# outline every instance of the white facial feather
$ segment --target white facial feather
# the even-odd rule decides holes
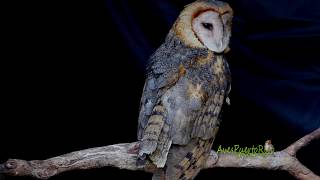
[[[229,41],[229,35],[225,34],[224,27],[225,25],[221,17],[217,12],[208,10],[210,11],[205,11],[201,13],[195,18],[193,19],[192,23],[192,27],[195,34],[198,38],[203,44],[205,46],[212,51],[219,53],[223,52],[227,46]]]

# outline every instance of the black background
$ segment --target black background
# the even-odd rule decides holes
[[[44,159],[77,150],[118,143],[135,141],[139,104],[145,77],[145,68],[148,58],[163,41],[168,31],[184,5],[193,1],[145,0],[136,1],[122,0],[106,0],[102,1],[10,1],[1,5],[3,16],[2,20],[1,75],[1,86],[0,161],[4,162],[7,158],[32,159]],[[248,146],[263,144],[265,140],[272,139],[276,150],[281,150],[299,138],[320,126],[320,67],[319,63],[320,37],[320,0],[295,0],[289,1],[281,0],[228,0],[235,13],[231,46],[231,52],[227,55],[233,77],[231,99],[231,107],[227,108],[214,148],[220,145],[227,146],[237,144]],[[265,179],[269,178],[294,179],[285,172],[227,168],[229,169],[213,169],[202,171],[197,179],[223,178],[230,179]],[[109,179],[130,178],[151,179],[151,174],[108,168],[69,172],[56,176],[51,179]],[[320,142],[316,141],[299,152],[298,158],[316,173],[320,174],[320,150]],[[4,179],[30,179],[8,177]]]

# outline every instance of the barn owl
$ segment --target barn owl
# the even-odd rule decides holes
[[[160,171],[154,174],[154,179],[164,178],[169,179],[192,179],[197,175],[209,153],[219,127],[221,107],[226,101],[230,88],[230,72],[224,54],[228,49],[228,45],[231,32],[232,10],[228,4],[220,1],[210,0],[199,0],[186,6],[177,19],[163,43],[150,58],[147,70],[147,76],[141,100],[138,128],[138,134],[139,146],[137,150],[138,156],[137,164],[143,164],[146,160],[151,161]]]

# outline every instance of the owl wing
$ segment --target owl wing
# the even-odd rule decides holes
[[[141,100],[138,127],[138,140],[140,140],[140,146],[138,158],[138,164],[140,159],[144,161],[146,154],[153,162],[153,163],[159,167],[164,167],[172,141],[172,137],[169,136],[171,125],[167,120],[166,115],[167,111],[163,106],[161,100],[162,96],[179,80],[179,68],[181,64],[185,64],[191,60],[196,55],[200,52],[195,52],[182,44],[180,40],[175,37],[175,35],[170,32],[167,37],[165,43],[161,45],[157,51],[150,57],[147,73],[148,73]]]
[[[141,100],[140,105],[140,111],[138,123],[138,140],[141,140],[143,136],[143,133],[148,124],[154,108],[159,103],[160,99],[167,89],[171,87],[175,84],[178,79],[178,69],[176,68],[178,63],[174,57],[173,53],[170,51],[166,52],[168,48],[162,46],[150,57],[149,62],[147,69],[147,78],[145,83]]]
[[[144,86],[143,92],[140,104],[140,111],[138,123],[138,140],[140,140],[143,138],[143,134],[149,122],[150,125],[152,123],[149,120],[153,112],[156,113],[160,113],[158,112],[154,112],[155,110],[154,109],[157,104],[159,104],[160,99],[164,93],[166,89],[171,87],[178,79],[177,77],[178,77],[176,73],[170,73],[166,74],[162,74],[157,79],[153,73],[148,76]],[[165,80],[164,76],[165,76],[172,77],[166,80]],[[170,74],[172,75],[167,75]]]
[[[164,44],[152,55],[147,69],[148,73],[141,100],[138,127],[138,140],[140,140],[140,146],[137,164],[141,159],[141,164],[145,162],[146,154],[150,158],[157,167],[164,167],[172,141],[170,135],[170,125],[166,118],[166,110],[161,103],[161,98],[167,90],[175,84],[179,78],[179,64],[188,59],[188,56],[182,55],[184,52],[172,50],[177,47],[175,46],[172,48],[168,47],[168,44]]]
[[[220,122],[220,118],[223,104],[225,102],[226,98],[230,92],[231,88],[231,76],[228,64],[224,57],[219,57],[222,62],[222,67],[217,66],[213,66],[213,71],[218,72],[214,79],[211,84],[211,89],[213,90],[209,94],[208,98],[204,106],[200,112],[195,115],[195,122],[192,130],[191,137],[198,137],[204,139],[214,138],[218,130]],[[222,72],[217,68],[222,68],[223,70]]]
[[[140,110],[138,126],[138,140],[140,140],[140,148],[138,158],[138,165],[139,163],[139,159],[142,165],[145,161],[146,154],[150,156],[149,157],[157,167],[164,167],[167,157],[172,141],[171,137],[169,135],[170,125],[166,120],[166,110],[161,103],[161,98],[168,88],[175,84],[178,79],[178,74],[173,70],[158,75],[158,77],[152,72],[148,77],[145,84],[140,106]]]
[[[218,130],[220,122],[220,118],[219,117],[225,97],[225,90],[217,90],[213,92],[213,93],[208,99],[205,104],[205,105],[200,112],[196,114],[194,125],[193,125],[191,137],[195,138],[196,137],[201,138],[205,140],[207,139],[214,138]]]
[[[179,65],[184,63],[189,60],[192,55],[192,51],[183,45],[180,40],[176,38],[176,37],[172,31],[170,31],[166,38],[165,43],[162,44],[149,59],[149,63],[147,69],[147,77],[143,91],[140,106],[140,110],[138,126],[138,140],[141,140],[144,132],[147,125],[153,109],[159,101],[166,89],[170,88],[178,79],[178,69]]]

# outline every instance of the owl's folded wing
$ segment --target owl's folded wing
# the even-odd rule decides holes
[[[206,140],[215,137],[216,134],[218,130],[220,122],[219,117],[225,96],[225,91],[223,90],[216,90],[213,95],[209,97],[206,103],[204,108],[195,116],[197,116],[195,122],[193,126],[191,137],[198,137]]]

